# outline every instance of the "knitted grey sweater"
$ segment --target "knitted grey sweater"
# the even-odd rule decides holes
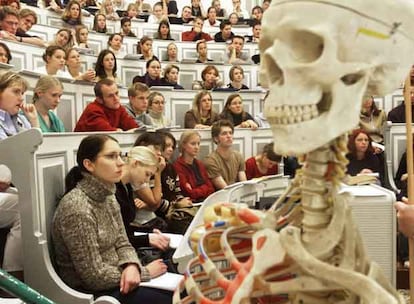
[[[64,196],[57,207],[53,221],[52,234],[58,270],[61,277],[71,288],[93,291],[101,291],[119,287],[123,265],[130,263],[141,265],[134,249],[129,243],[122,220],[119,207],[115,197],[115,186],[109,187],[101,182],[90,174],[84,174],[84,178],[78,183],[76,187]]]

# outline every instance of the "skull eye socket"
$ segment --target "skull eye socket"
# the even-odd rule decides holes
[[[364,77],[364,74],[360,73],[350,73],[352,74],[343,75],[345,76],[341,77],[341,81],[346,85],[349,86],[353,85],[359,81],[360,79]]]
[[[285,43],[289,45],[289,49],[291,56],[296,62],[305,63],[310,63],[315,61],[320,58],[323,52],[324,48],[324,42],[322,37],[308,31],[292,30],[293,31],[288,31],[283,35],[282,39]]]
[[[269,83],[273,84],[276,83],[280,85],[284,85],[284,79],[282,70],[272,57],[270,54],[266,53],[264,54],[263,65],[267,72],[266,74],[268,78]]]

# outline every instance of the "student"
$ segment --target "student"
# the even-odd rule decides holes
[[[164,20],[164,19],[160,21],[159,24],[158,28],[157,33],[154,34],[154,39],[163,40],[174,40],[171,36],[170,28],[170,24],[168,20]]]
[[[263,0],[262,5],[263,12],[267,10],[269,7],[271,3],[271,0]]]
[[[109,36],[107,44],[108,44],[108,49],[114,53],[117,58],[121,58],[125,57],[126,53],[126,52],[122,50],[123,37],[121,34],[117,33],[113,34],[112,34]]]
[[[133,118],[129,116],[124,107],[121,106],[119,95],[119,90],[117,85],[112,79],[102,79],[95,85],[94,90],[96,98],[94,102],[88,104],[84,110],[77,123],[74,130],[76,132],[108,131],[126,131],[140,127]]]
[[[56,78],[52,76],[42,76],[37,82],[34,91],[32,102],[36,108],[41,131],[44,133],[49,133],[51,132],[56,133],[65,132],[65,128],[61,119],[53,112],[58,106],[60,102],[60,99],[63,93],[63,86],[61,82]]]
[[[258,126],[254,119],[248,112],[244,111],[243,107],[242,98],[237,92],[233,94],[229,95],[226,102],[223,110],[220,115],[220,119],[226,119],[230,121],[235,127],[246,128],[250,128],[254,130],[258,128]]]
[[[198,54],[198,56],[196,62],[197,63],[203,63],[212,62],[213,60],[208,58],[207,56],[208,54],[207,47],[207,43],[203,40],[201,40],[196,43],[196,50]]]
[[[26,8],[20,10],[19,15],[19,26],[16,32],[16,36],[21,38],[21,42],[27,43],[39,46],[44,47],[46,46],[46,42],[42,39],[39,37],[33,36],[29,34],[28,33],[34,24],[35,25],[37,22],[37,15],[33,10]]]
[[[367,132],[374,142],[382,144],[384,139],[383,136],[384,126],[387,120],[385,112],[377,107],[374,100],[373,96],[364,96],[364,100],[361,108],[359,124],[360,128]]]
[[[131,25],[131,19],[128,17],[124,17],[120,19],[121,27],[121,33],[120,33],[122,36],[135,37],[137,36],[132,32]]]
[[[193,103],[192,109],[186,112],[184,120],[184,128],[197,129],[203,129],[210,128],[213,123],[219,119],[219,115],[214,111],[212,104],[212,97],[210,92],[204,90],[197,93],[194,98]]]
[[[211,6],[215,8],[217,16],[218,17],[222,18],[227,17],[227,13],[225,9],[221,8],[221,5],[220,0],[213,0],[211,4]]]
[[[2,42],[0,42],[0,62],[3,63],[9,64],[12,59],[11,53],[10,50],[6,44]]]
[[[199,133],[194,130],[186,130],[181,134],[179,148],[181,153],[180,157],[174,162],[174,167],[179,176],[180,186],[183,195],[187,196],[194,202],[202,202],[211,194],[215,191],[214,187],[209,178],[205,167],[203,163],[197,159],[200,149],[200,142],[201,138]]]
[[[229,77],[231,81],[226,87],[230,90],[236,91],[243,90],[248,90],[249,88],[243,83],[244,77],[244,72],[243,67],[235,65],[237,66],[232,66],[232,67],[229,72]]]
[[[115,183],[119,182],[122,176],[122,170],[124,163],[121,157],[121,149],[117,141],[110,136],[97,134],[86,137],[81,141],[77,154],[77,165],[70,170],[65,179],[66,193],[58,205],[52,224],[52,237],[55,250],[56,261],[60,276],[66,284],[75,289],[84,292],[92,293],[96,296],[101,295],[108,295],[114,297],[124,304],[137,303],[171,303],[172,293],[152,288],[138,287],[143,278],[142,266],[134,249],[129,242],[123,224],[119,206],[115,196]]]
[[[196,41],[201,40],[210,41],[214,39],[208,34],[202,31],[203,29],[203,19],[200,17],[195,17],[193,22],[193,26],[191,30],[192,31],[187,31],[182,33],[182,41]]]
[[[149,17],[147,23],[150,24],[158,24],[162,21],[160,20],[166,20],[168,19],[167,15],[166,10],[163,9],[163,6],[161,2],[156,2],[153,7],[153,9],[152,13]]]
[[[71,79],[73,77],[66,71],[64,71],[66,54],[65,49],[57,45],[53,45],[46,48],[45,52],[42,57],[45,63],[45,65],[34,70],[34,72],[41,74],[67,78]]]
[[[153,53],[152,47],[153,41],[153,39],[147,36],[143,36],[137,45],[137,54],[142,54],[139,59],[142,60],[148,61],[152,59],[158,59]]]
[[[129,87],[128,92],[129,103],[125,107],[129,115],[135,119],[139,126],[152,126],[153,124],[152,120],[150,116],[147,112],[148,108],[148,97],[150,92],[148,86],[140,82],[136,82]]]
[[[64,28],[61,29],[60,28],[56,34],[55,39],[49,43],[49,47],[50,46],[56,45],[62,47],[65,51],[70,48],[73,47],[74,43],[73,36],[71,30]]]
[[[93,30],[98,33],[107,33],[106,18],[105,14],[100,13],[96,13],[95,17],[94,18],[94,22],[92,30]]]
[[[173,86],[175,90],[176,89],[184,89],[184,87],[179,84],[178,85],[179,73],[179,67],[173,64],[169,64],[165,67],[164,72],[164,76],[161,80],[162,84],[166,86]]]
[[[77,47],[82,48],[89,48],[88,43],[88,36],[89,32],[88,28],[84,25],[81,25],[76,27],[75,36],[76,40],[75,38]]]
[[[238,14],[236,15],[240,18],[246,19],[250,19],[248,18],[250,17],[248,12],[246,9],[242,8],[241,4],[241,0],[232,0],[232,10],[229,10],[233,13]]]
[[[177,45],[173,42],[172,42],[167,45],[167,50],[166,59],[165,57],[163,61],[174,62],[179,62],[177,55],[178,52],[176,51],[178,50]]]
[[[228,48],[227,57],[228,55],[228,63],[233,64],[246,64],[251,63],[250,59],[247,55],[243,53],[244,42],[244,38],[241,36],[236,35],[232,37],[232,41]]]
[[[186,24],[190,23],[193,19],[191,12],[191,7],[186,5],[187,6],[183,6],[181,16],[180,18],[170,18],[170,23],[173,24]]]
[[[202,77],[202,81],[194,81],[192,85],[192,89],[195,90],[199,90],[203,89],[206,90],[212,90],[220,88],[224,85],[223,84],[219,77],[219,74],[218,70],[215,66],[211,65],[207,65],[203,70],[201,75]]]
[[[117,63],[115,55],[112,51],[111,51],[107,49],[103,50],[99,53],[95,67],[96,79],[96,81],[99,81],[103,79],[110,79],[116,82],[118,82],[119,81],[117,77]]]
[[[228,18],[229,23],[233,26],[238,24],[239,22],[239,17],[237,13],[234,12],[230,14]]]
[[[208,175],[216,189],[217,190],[221,189],[229,185],[239,181],[245,181],[246,179],[244,158],[239,152],[233,149],[233,136],[234,128],[231,122],[227,120],[220,120],[213,123],[211,130],[211,136],[217,146],[216,150],[209,154],[205,159],[204,163],[207,169]]]
[[[211,6],[210,8],[209,6],[207,13],[207,17],[204,21],[204,28],[210,29],[214,29],[218,27],[220,25],[220,21],[217,20],[217,12],[215,8]]]
[[[233,39],[234,34],[232,31],[232,24],[227,20],[223,20],[220,24],[220,32],[216,33],[214,37],[214,40],[217,42],[226,42],[231,41],[232,37]]]
[[[249,35],[245,36],[246,40],[246,42],[250,42],[259,43],[261,34],[261,23],[258,21],[253,21],[251,27],[252,25],[252,35]]]
[[[71,75],[73,79],[93,82],[95,79],[96,74],[94,70],[93,69],[89,69],[84,73],[81,72],[81,60],[80,55],[77,49],[73,48],[72,48],[66,51],[66,64],[68,73]]]
[[[274,175],[278,173],[278,163],[282,160],[281,156],[276,154],[274,151],[274,143],[269,143],[264,146],[262,152],[257,155],[250,158],[246,160],[245,164],[246,168],[245,172],[248,180],[255,178],[258,178],[264,176],[270,175]]]
[[[139,18],[139,11],[138,7],[136,3],[129,3],[127,7],[126,13],[125,17],[129,18],[130,20]]]
[[[29,86],[26,80],[16,73],[10,71],[0,75],[0,140],[16,134],[24,130],[34,127],[38,128],[39,126],[36,109],[33,104],[25,104],[23,96]]]
[[[206,13],[204,8],[200,0],[191,0],[191,12],[193,17],[200,17],[203,19],[207,18],[206,17]]]
[[[80,3],[76,0],[71,0],[67,5],[62,15],[62,19],[68,26],[73,27],[78,25],[82,25],[82,20],[81,7]]]
[[[171,125],[171,121],[167,117],[166,118],[164,113],[165,105],[165,99],[163,95],[161,93],[157,92],[153,92],[149,95],[148,100],[149,100],[148,107],[148,112],[152,119],[154,127],[157,128],[163,128],[170,127]]]
[[[138,82],[145,83],[148,87],[157,86],[163,86],[164,84],[161,80],[161,65],[158,59],[153,58],[146,62],[146,73],[142,76],[135,76],[133,79],[133,83]]]
[[[252,8],[251,15],[251,19],[257,22],[261,23],[263,14],[263,8],[257,5]]]
[[[106,20],[116,21],[120,18],[116,11],[115,12],[114,7],[112,1],[113,0],[105,0],[102,2],[101,9],[97,12],[106,16]]]

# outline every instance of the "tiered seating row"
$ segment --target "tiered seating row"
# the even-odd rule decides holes
[[[42,58],[44,52],[43,48],[34,45],[24,44],[18,42],[4,41],[12,51],[13,58],[11,62],[15,67],[16,71],[24,69],[31,71],[45,64]],[[118,69],[117,73],[123,84],[129,86],[132,82],[133,77],[137,75],[144,75],[146,70],[145,65],[145,61],[130,59],[117,59],[117,65]],[[186,89],[191,89],[191,85],[194,80],[201,80],[201,73],[205,66],[204,64],[195,64],[177,63],[180,68],[179,81]],[[243,65],[245,77],[245,84],[251,89],[257,88],[258,80],[258,66],[254,65]],[[229,75],[228,76],[231,65],[216,65],[219,71],[220,77],[226,84],[230,82]],[[94,68],[97,58],[96,56],[88,55],[83,55],[83,60],[82,65],[85,71],[88,68]],[[194,45],[186,44],[181,49],[182,52],[186,52],[185,46],[189,48],[186,50],[193,50]],[[165,67],[168,63],[164,62],[161,67]]]

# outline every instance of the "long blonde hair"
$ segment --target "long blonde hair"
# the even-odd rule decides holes
[[[32,100],[32,104],[39,100],[39,97],[37,92],[45,92],[49,89],[58,86],[63,90],[63,85],[60,81],[60,80],[52,76],[47,75],[49,76],[44,76],[40,78],[37,82],[35,87],[33,91],[34,91]]]
[[[128,153],[128,162],[132,159],[138,161],[141,165],[146,167],[151,166],[157,167],[158,169],[159,163],[158,157],[157,157],[153,150],[145,146],[136,146],[131,148],[131,149]]]
[[[183,153],[184,149],[183,146],[189,141],[192,136],[198,136],[201,140],[201,137],[199,133],[197,131],[193,130],[185,130],[181,135],[179,143],[179,149],[180,153]]]

